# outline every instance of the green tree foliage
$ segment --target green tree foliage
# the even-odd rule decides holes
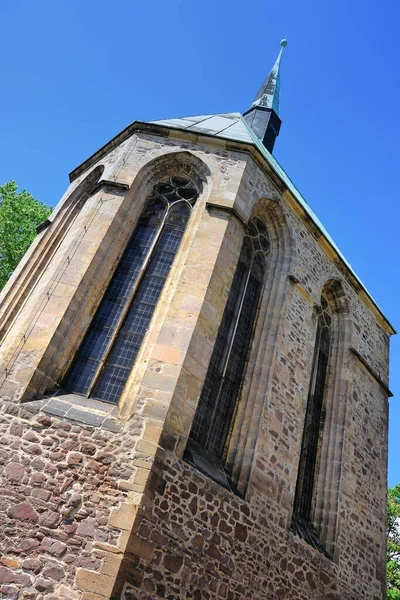
[[[34,199],[32,195],[24,190],[18,191],[16,182],[11,181],[0,186],[0,290],[2,289],[13,271],[21,259],[36,235],[35,227],[49,216],[52,210],[44,204]]]
[[[400,484],[399,484],[388,490],[387,517],[387,572],[388,594],[388,600],[400,600]]]

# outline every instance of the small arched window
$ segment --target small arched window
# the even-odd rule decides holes
[[[324,552],[324,548],[319,540],[313,525],[313,504],[315,493],[315,485],[318,472],[318,467],[324,420],[324,398],[331,345],[331,333],[332,315],[329,304],[326,298],[321,296],[321,312],[318,319],[317,331],[311,375],[311,380],[307,404],[299,465],[293,513],[292,527],[295,532],[319,550]]]
[[[166,181],[162,181],[155,186],[152,195],[147,201],[137,226],[117,267],[83,341],[74,359],[65,381],[65,386],[69,391],[113,403],[118,402],[141,345],[181,241],[194,204],[198,196],[198,192],[193,182],[186,178],[173,176]]]
[[[221,322],[193,422],[185,455],[186,459],[224,485],[232,487],[223,467],[227,445],[251,343],[265,273],[266,257],[271,247],[266,227],[261,219],[255,218],[249,223]]]

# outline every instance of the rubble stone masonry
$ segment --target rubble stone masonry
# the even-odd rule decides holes
[[[0,329],[3,337],[0,352],[0,534],[1,542],[0,575],[1,598],[11,600],[148,600],[157,598],[207,600],[385,600],[385,509],[387,449],[388,342],[392,329],[332,248],[272,170],[247,146],[140,124],[74,172],[72,184],[0,297]],[[190,175],[201,192],[147,334],[118,407],[62,391],[62,380],[101,298],[154,183],[172,172]],[[261,214],[268,226],[272,249],[253,342],[227,455],[239,491],[233,493],[185,462],[183,454],[242,243],[244,225],[253,214]],[[330,297],[336,316],[325,421],[315,502],[315,515],[329,558],[293,534],[290,527],[321,291]]]

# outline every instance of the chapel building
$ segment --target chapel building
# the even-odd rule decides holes
[[[12,600],[178,600],[385,600],[385,541],[389,339],[394,330],[272,153],[281,125],[279,114],[280,65],[285,39],[277,60],[247,112],[197,116],[150,122],[135,121],[71,173],[70,186],[0,295],[0,398],[1,540],[0,576],[1,598]]]

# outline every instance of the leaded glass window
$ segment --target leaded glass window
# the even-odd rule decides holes
[[[156,185],[151,196],[147,201],[137,226],[117,267],[68,373],[65,384],[69,391],[113,403],[118,402],[151,320],[152,316],[185,230],[194,203],[198,196],[198,191],[189,179],[181,177],[172,177]]]
[[[331,331],[332,315],[327,299],[322,295],[321,302],[321,312],[319,316],[311,377],[311,381],[306,411],[300,458],[294,506],[292,527],[298,534],[319,550],[324,551],[312,524],[312,513],[315,481],[317,476],[319,447],[323,429],[323,403],[329,360],[331,341]]]
[[[222,464],[227,443],[248,356],[263,283],[266,260],[270,245],[266,227],[261,219],[255,218],[249,224],[217,336],[192,426],[186,453],[186,458],[200,468],[206,459],[218,466]],[[200,455],[194,456],[200,449]]]

